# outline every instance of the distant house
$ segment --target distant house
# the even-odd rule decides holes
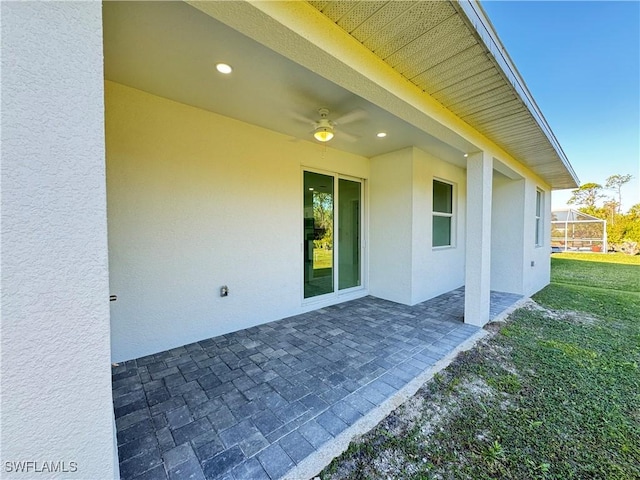
[[[75,462],[77,478],[117,478],[109,365],[280,318],[367,295],[412,305],[465,285],[465,321],[480,326],[489,320],[489,290],[530,295],[549,283],[550,190],[577,187],[577,179],[560,146],[477,2],[237,2],[2,2],[2,463],[21,460]],[[219,73],[216,64],[229,64],[232,73]]]

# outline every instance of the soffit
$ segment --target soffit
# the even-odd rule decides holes
[[[550,183],[553,188],[575,188],[577,178],[558,143],[481,9],[466,4],[443,1],[320,1],[310,0],[310,4],[416,86]],[[478,28],[483,28],[484,36],[478,33]],[[500,55],[496,59],[496,48]]]

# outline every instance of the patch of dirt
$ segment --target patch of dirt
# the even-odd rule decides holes
[[[328,480],[338,480],[352,478],[352,474],[357,470],[358,464],[355,459],[351,458],[343,461],[339,464],[335,472],[333,472],[330,476],[326,476],[322,477],[323,479]],[[322,480],[319,476],[312,480]],[[353,441],[358,441],[357,439]]]
[[[592,325],[600,320],[596,317],[584,312],[568,311],[559,311],[546,308],[538,304],[532,300],[527,301],[523,307],[531,311],[540,312],[552,319],[560,321],[564,321],[579,325]]]
[[[438,399],[436,402],[435,398],[425,411],[420,430],[421,435],[426,438],[433,434],[444,422],[448,418],[456,414],[460,411],[460,407],[459,402],[455,401],[443,402],[443,399]]]
[[[399,479],[410,477],[418,471],[410,459],[407,459],[403,453],[394,449],[388,449],[380,452],[372,464],[372,478]]]
[[[405,456],[403,452],[395,449],[383,449],[377,452],[374,460],[366,459],[352,458],[341,463],[336,470],[329,477],[325,476],[324,479],[337,480],[346,480],[355,478],[378,479],[404,479],[415,474],[418,470],[413,461]],[[313,480],[319,480],[320,476]],[[359,472],[355,476],[354,472]]]
[[[381,426],[391,434],[398,437],[413,428],[415,424],[419,421],[424,409],[425,404],[425,400],[423,396],[414,395],[406,401],[381,422]]]
[[[498,331],[506,325],[506,321],[493,321],[488,323],[482,328],[493,334],[497,333]]]
[[[494,389],[488,385],[485,381],[480,378],[475,378],[464,382],[459,385],[458,389],[466,394],[476,398],[481,396],[488,397],[494,397],[496,393]]]
[[[521,375],[509,359],[513,348],[495,343],[487,343],[483,346],[485,354],[489,357],[507,372],[518,377]]]

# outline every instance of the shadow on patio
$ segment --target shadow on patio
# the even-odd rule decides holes
[[[371,297],[367,297],[202,341],[113,366],[113,393],[121,476],[122,480],[175,479],[277,479],[289,474],[301,475],[319,449],[326,449],[338,437],[344,442],[378,413],[379,420],[381,406],[390,406],[394,398],[439,361],[480,332],[479,328],[462,323],[465,290],[458,289],[412,307]],[[521,299],[519,295],[491,292],[492,319]]]

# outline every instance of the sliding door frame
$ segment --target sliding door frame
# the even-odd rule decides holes
[[[367,258],[367,238],[368,234],[366,192],[367,184],[366,179],[331,171],[308,167],[301,167],[301,193],[299,202],[301,207],[298,221],[300,222],[301,247],[299,257],[300,271],[301,301],[303,306],[319,303],[329,304],[334,303],[339,303],[341,297],[351,297],[356,298],[366,293],[367,286],[366,284],[368,263]],[[333,180],[333,190],[334,194],[333,203],[333,289],[330,293],[304,298],[305,284],[305,263],[304,254],[305,232],[304,219],[305,171],[330,176]],[[359,241],[360,285],[339,290],[339,261],[340,257],[339,238],[339,203],[340,199],[339,184],[340,179],[360,183]]]

